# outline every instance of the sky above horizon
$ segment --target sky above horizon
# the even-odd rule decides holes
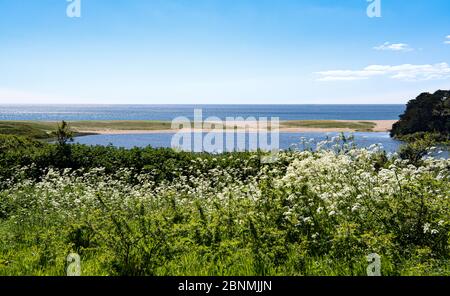
[[[404,103],[421,93],[450,88],[450,0],[381,0],[381,17],[369,18],[366,12],[369,2],[362,0],[160,0],[81,0],[81,18],[68,18],[66,8],[70,3],[65,0],[0,0],[0,104],[26,103],[167,104],[367,104]]]

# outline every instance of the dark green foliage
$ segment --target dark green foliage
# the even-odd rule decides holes
[[[11,135],[4,135],[0,134],[0,154],[8,152],[15,151],[28,148],[41,148],[45,145],[44,144],[38,141],[29,139],[29,138],[19,136]]]
[[[400,147],[399,152],[399,156],[403,159],[409,160],[412,164],[417,165],[421,164],[423,157],[427,155],[435,145],[440,145],[443,150],[447,144],[441,143],[440,134],[436,133],[416,133],[416,134],[405,136],[406,143]]]
[[[420,132],[435,132],[440,134],[443,139],[448,139],[450,134],[450,91],[440,90],[433,94],[427,93],[423,93],[415,99],[408,102],[406,112],[400,116],[400,121],[395,123],[391,132],[391,136],[401,138],[404,136]]]
[[[114,173],[119,168],[131,168],[135,174],[144,173],[151,175],[155,182],[171,181],[181,173],[189,171],[194,177],[199,169],[203,171],[213,167],[211,162],[206,162],[203,166],[191,161],[198,158],[209,160],[215,158],[217,164],[224,168],[239,168],[245,160],[251,161],[252,169],[243,171],[237,173],[242,180],[255,174],[262,165],[259,158],[250,158],[253,154],[248,152],[230,153],[215,155],[204,153],[177,152],[169,148],[160,148],[156,149],[151,147],[127,149],[110,146],[89,146],[77,144],[52,144],[39,142],[16,136],[0,136],[0,181],[10,178],[14,173],[17,167],[29,167],[24,173],[24,177],[38,180],[50,168],[63,169],[67,168],[78,169],[105,168],[106,173]],[[131,176],[130,182],[138,182]],[[239,157],[230,158],[229,155],[238,155]]]

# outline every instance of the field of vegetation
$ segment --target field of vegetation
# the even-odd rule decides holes
[[[388,155],[375,146],[368,149],[355,148],[348,139],[341,138],[322,143],[317,150],[309,149],[308,142],[304,141],[305,151],[286,151],[279,154],[276,162],[268,164],[260,162],[262,152],[212,154],[178,152],[168,149],[137,148],[129,150],[107,147],[43,143],[14,136],[0,136],[0,275],[65,275],[67,265],[67,255],[74,252],[80,254],[82,275],[366,275],[367,255],[374,252],[381,255],[382,275],[450,275],[450,160],[428,157],[424,154],[411,158],[412,152]]]
[[[323,128],[344,129],[349,129],[355,131],[371,131],[375,128],[376,124],[375,122],[365,121],[345,121],[323,120],[294,120],[290,121],[280,122],[280,128],[296,128],[300,127],[315,128]]]

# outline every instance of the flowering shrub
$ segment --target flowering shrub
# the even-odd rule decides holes
[[[234,153],[212,157],[192,157],[188,166],[174,167],[170,178],[164,179],[150,171],[137,172],[131,168],[118,168],[113,172],[104,168],[80,169],[47,169],[42,179],[28,178],[29,167],[23,167],[1,185],[0,195],[0,275],[64,275],[67,254],[77,252],[81,257],[83,275],[364,275],[367,267],[366,254],[377,253],[382,257],[382,275],[450,275],[449,253],[450,241],[450,160],[425,158],[418,167],[394,155],[386,155],[376,148],[358,149],[350,145],[314,150],[281,152],[276,163],[255,166],[260,156],[255,153],[245,157]],[[234,165],[224,165],[224,157]]]

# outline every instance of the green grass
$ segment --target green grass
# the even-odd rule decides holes
[[[297,121],[289,121],[281,122],[280,125],[281,128],[296,128],[300,127],[313,128],[328,128],[345,129],[349,129],[357,131],[370,131],[377,125],[373,122],[361,121],[357,122],[353,122],[325,120],[315,120],[301,121],[295,120]]]
[[[49,124],[45,124],[28,122],[20,122],[4,121],[0,121],[0,134],[7,135],[25,136],[34,139],[47,139],[52,137],[52,131],[56,130],[56,123]]]
[[[104,130],[106,129],[119,130],[171,130],[171,122],[159,121],[77,121],[75,122],[71,122],[69,123],[72,128],[76,130]]]
[[[0,121],[0,135],[5,135],[20,136],[25,137],[36,140],[50,140],[55,138],[54,133],[57,129],[58,122],[50,122],[28,121]],[[79,136],[88,135],[88,133],[83,133],[77,132],[78,129],[82,129],[83,125],[74,125],[70,125],[75,131],[75,136]]]

